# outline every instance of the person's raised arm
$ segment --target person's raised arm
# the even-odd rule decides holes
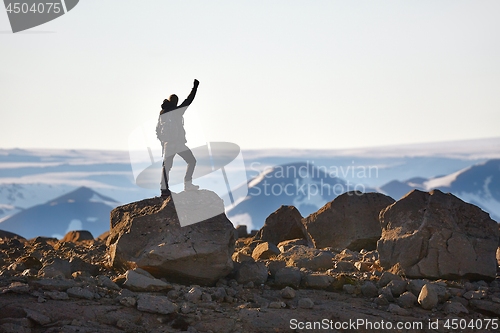
[[[186,107],[190,105],[193,101],[195,97],[197,90],[197,89],[199,85],[199,81],[196,79],[195,78],[193,85],[193,87],[189,95],[188,96],[179,107]]]

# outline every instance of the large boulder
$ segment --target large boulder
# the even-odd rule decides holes
[[[234,250],[235,238],[235,229],[224,213],[215,216],[201,222],[191,224],[181,227],[175,207],[181,204],[186,208],[190,204],[196,207],[195,212],[203,209],[202,205],[210,205],[212,210],[217,209],[223,210],[223,202],[215,193],[205,190],[201,190],[189,195],[189,202],[180,194],[170,199],[155,198],[147,199],[115,208],[111,213],[111,223],[110,234],[107,241],[110,263],[115,268],[122,271],[138,267],[147,271],[157,278],[163,277],[172,282],[191,283],[210,285],[231,272],[233,267],[231,256]]]
[[[411,278],[452,279],[458,278],[479,279],[494,279],[496,275],[496,261],[495,254],[498,244],[498,226],[486,213],[476,206],[464,202],[450,193],[446,194],[438,190],[427,192],[415,190],[381,212],[380,219],[383,230],[382,236],[377,245],[381,265],[386,269],[393,267]]]
[[[376,244],[381,235],[381,227],[378,219],[380,211],[395,202],[392,198],[379,193],[363,193],[356,191],[342,194],[316,212],[304,219],[303,223],[306,229],[309,244],[317,248],[332,247],[338,249],[348,249],[356,251],[360,251],[361,249],[372,250],[376,249]]]
[[[305,232],[302,223],[302,217],[299,211],[293,206],[286,206],[284,205],[267,217],[264,225],[254,237],[254,239],[266,241],[276,245],[282,241],[300,238],[306,238]]]

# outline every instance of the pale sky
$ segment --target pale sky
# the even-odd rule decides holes
[[[0,148],[128,149],[128,137],[141,123],[157,117],[163,99],[175,92],[182,100],[189,94],[194,77],[201,81],[197,97],[187,112],[197,116],[206,140],[234,142],[244,149],[280,148],[335,149],[495,137],[500,136],[500,1],[319,1],[250,1],[82,0],[73,10],[55,20],[21,33],[12,34],[6,11],[0,8]]]

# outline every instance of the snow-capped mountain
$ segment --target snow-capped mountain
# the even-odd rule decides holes
[[[476,140],[343,150],[316,150],[312,149],[276,150],[242,150],[245,168],[224,168],[228,179],[238,178],[238,182],[250,185],[248,197],[234,198],[236,204],[227,212],[234,224],[246,224],[251,228],[259,228],[264,222],[265,218],[282,204],[296,205],[304,216],[314,211],[333,198],[326,190],[337,184],[336,191],[351,190],[354,184],[362,184],[368,188],[375,188],[397,199],[413,188],[426,190],[436,187],[455,193],[463,199],[478,205],[500,220],[498,197],[494,189],[498,178],[487,178],[497,173],[494,169],[481,168],[475,176],[476,188],[469,188],[465,176],[487,161],[500,158],[500,138]],[[0,230],[2,222],[35,206],[44,204],[51,199],[58,198],[83,186],[123,204],[159,195],[159,189],[145,189],[136,185],[129,151],[27,149],[0,149]],[[193,180],[204,189],[214,190],[214,186],[222,186],[216,176],[204,182],[199,179]],[[182,159],[176,158],[172,172],[184,175],[186,166]],[[306,172],[311,172],[313,164],[319,171],[315,177],[305,176]],[[63,236],[70,221],[62,220],[64,227],[56,233]],[[77,219],[84,225],[87,216]],[[292,169],[300,170],[301,174],[293,175]],[[288,170],[277,166],[291,165]],[[315,193],[319,188],[323,190],[322,194]],[[238,190],[231,189],[234,195]]]
[[[119,204],[118,202],[111,198],[102,195],[86,187],[81,187],[76,190],[46,202],[23,210],[16,214],[7,218],[0,223],[0,229],[18,234],[28,239],[38,236],[56,237],[60,238],[68,232],[72,230],[88,230],[96,237],[109,229],[109,221],[110,211]]]
[[[304,217],[314,212],[343,192],[357,190],[362,191],[373,191],[362,184],[357,184],[346,181],[332,175],[327,169],[319,168],[308,162],[296,162],[267,168],[257,176],[248,181],[248,195],[236,202],[234,206],[227,211],[228,218],[235,224],[244,224],[253,229],[260,228],[268,216],[282,205],[294,205]]]
[[[28,208],[44,203],[48,200],[73,191],[83,186],[97,191],[103,195],[113,198],[121,203],[126,203],[157,195],[159,191],[152,191],[138,187],[134,182],[128,153],[119,151],[69,150],[46,150],[0,149],[0,222]]]
[[[74,187],[62,185],[38,184],[19,184],[16,183],[12,184],[5,184],[0,187],[0,222],[17,213],[33,206],[46,202],[48,198],[54,198],[74,190]]]
[[[427,190],[436,188],[444,191],[453,193],[465,201],[476,205],[480,207],[485,211],[489,213],[494,220],[500,223],[500,159],[495,159],[469,167],[452,174],[442,177],[431,179],[424,183]]]
[[[380,191],[396,199],[398,199],[413,189],[418,189],[428,191],[435,189],[439,189],[445,192],[450,192],[465,201],[481,207],[484,211],[488,212],[493,219],[500,222],[500,159],[493,159],[488,161],[471,166],[445,176],[440,176],[429,179],[421,178],[413,178],[406,181],[392,181],[380,187]]]

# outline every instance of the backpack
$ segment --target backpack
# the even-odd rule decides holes
[[[167,112],[159,116],[156,128],[156,135],[158,139],[162,144],[166,142],[179,141],[180,137],[183,133],[181,134],[183,122],[182,115],[176,113],[171,111],[172,112]],[[180,119],[176,119],[180,117]]]

